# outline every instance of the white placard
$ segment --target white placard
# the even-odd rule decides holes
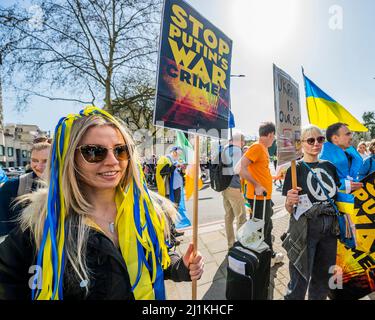
[[[241,261],[237,260],[234,258],[230,256],[228,256],[228,262],[229,268],[236,272],[237,273],[242,275],[246,275],[246,267],[245,269],[246,263]]]
[[[299,93],[299,88],[298,83],[291,78],[288,74],[274,65],[274,87],[275,109],[277,145],[277,150],[278,164],[282,165],[291,161],[299,159],[302,155],[300,138],[301,132],[301,117]]]
[[[310,209],[312,206],[312,204],[309,198],[308,199],[308,195],[304,194],[299,196],[299,201],[296,212],[295,212],[294,216],[297,221],[299,220],[300,216]]]

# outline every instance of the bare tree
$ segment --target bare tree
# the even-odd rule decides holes
[[[146,129],[154,131],[152,124],[153,112],[153,108],[155,97],[155,88],[143,82],[134,79],[132,83],[128,82],[122,91],[118,99],[113,101],[112,106],[113,114],[123,119],[131,130]]]
[[[39,0],[30,8],[26,9],[17,5],[6,8],[0,8],[0,48],[3,59],[3,72],[5,84],[12,85],[17,94],[18,102],[26,102],[29,97],[35,95],[54,100],[67,100],[82,103],[100,103],[104,100],[106,109],[113,113],[113,101],[116,101],[116,108],[136,106],[138,111],[145,105],[145,97],[153,94],[162,2],[161,0]],[[56,92],[64,92],[63,96],[54,96]],[[134,122],[138,116],[135,110]],[[69,98],[65,95],[69,91]]]

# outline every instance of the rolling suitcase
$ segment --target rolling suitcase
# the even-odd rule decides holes
[[[269,247],[264,245],[260,246],[261,251],[245,247],[238,241],[234,245],[229,251],[228,256],[227,276],[226,287],[226,296],[227,300],[267,300],[268,296],[268,291],[270,280],[271,259],[272,253]],[[265,196],[263,204],[263,221],[265,216],[266,200]],[[253,209],[255,213],[256,200],[255,199]],[[264,241],[264,223],[263,226],[262,235]]]

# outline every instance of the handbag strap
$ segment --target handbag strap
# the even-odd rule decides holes
[[[334,209],[336,214],[336,215],[340,215],[339,211],[333,200],[329,197],[328,192],[321,181],[317,176],[315,172],[303,161],[302,160],[303,165],[311,172],[314,178],[315,178],[322,189],[327,199]]]

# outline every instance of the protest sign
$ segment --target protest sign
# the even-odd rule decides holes
[[[216,129],[216,133],[228,128],[230,104],[230,71],[232,47],[232,41],[216,27],[185,2],[180,0],[165,0],[159,56],[159,64],[156,103],[154,114],[154,125],[186,131],[199,130],[203,134],[210,135],[210,130]]]
[[[300,139],[301,131],[301,117],[299,91],[299,86],[289,75],[274,65],[273,67],[274,81],[274,93],[277,145],[277,150],[278,164],[281,165],[291,161],[296,160],[302,156],[301,143]]]
[[[354,196],[354,201],[353,205],[347,204],[344,209],[349,216],[355,227],[356,249],[351,249],[347,248],[340,242],[338,242],[337,259],[337,274],[335,275],[337,288],[332,289],[332,297],[338,299],[359,299],[370,293],[375,291],[375,172],[362,180],[364,187],[352,193]]]

